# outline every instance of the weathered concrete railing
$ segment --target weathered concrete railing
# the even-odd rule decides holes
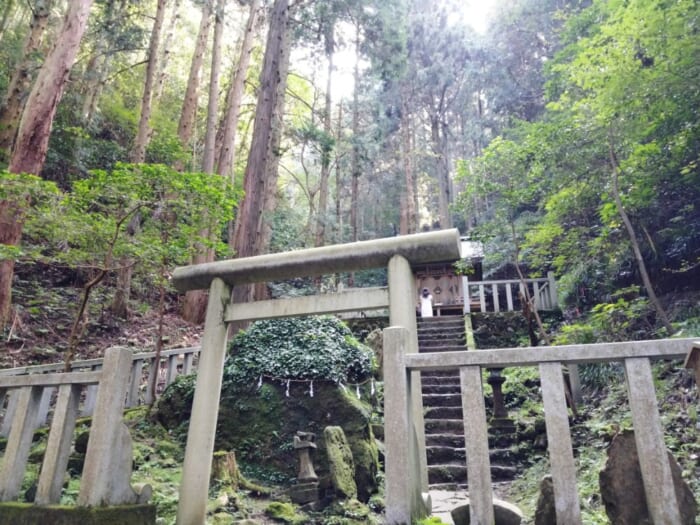
[[[535,306],[538,310],[553,310],[558,307],[557,290],[553,273],[549,272],[547,278],[526,279],[524,283],[519,280],[503,280],[469,281],[467,276],[463,277],[463,286],[465,299],[463,312],[468,313],[477,305],[481,312],[488,312],[513,311],[521,308],[520,294],[525,295],[524,289],[526,286],[530,295],[534,300]]]
[[[70,452],[83,388],[96,387],[95,412],[92,422],[78,499],[79,505],[92,506],[145,502],[151,492],[143,491],[143,497],[132,489],[130,484],[132,456],[131,439],[122,417],[131,368],[131,351],[121,348],[111,348],[106,351],[102,369],[98,371],[36,374],[0,377],[0,391],[17,392],[17,405],[0,472],[0,502],[11,501],[17,499],[23,479],[44,388],[53,387],[58,389],[57,399],[37,487],[35,504],[45,505],[59,502]]]
[[[576,482],[576,474],[563,381],[562,364],[620,361],[624,364],[633,422],[636,442],[649,510],[654,524],[681,524],[680,515],[664,441],[649,359],[683,359],[688,353],[687,367],[694,367],[697,374],[700,345],[691,339],[670,339],[650,341],[438,353],[408,354],[405,350],[408,334],[404,328],[391,327],[384,330],[385,414],[392,414],[391,431],[386,433],[386,458],[397,456],[413,447],[416,438],[410,423],[410,410],[406,400],[410,383],[406,378],[413,372],[452,369],[460,369],[470,503],[471,523],[494,523],[494,517],[486,416],[482,388],[482,369],[521,366],[539,366],[552,477],[554,488],[557,522],[572,525],[582,524]],[[404,516],[420,490],[414,461],[408,456],[403,463],[387,464],[386,481],[386,511]]]
[[[175,380],[178,375],[191,373],[194,369],[199,351],[199,347],[184,348],[161,351],[160,359],[156,363],[155,352],[132,354],[130,350],[131,364],[129,388],[125,401],[126,408],[144,404],[150,404],[158,393]],[[4,417],[0,426],[0,436],[8,437],[20,394],[16,391],[5,394],[0,387],[0,416],[3,412],[5,402]],[[64,371],[64,364],[54,364],[29,366],[0,370],[0,378],[59,373]],[[53,385],[45,385],[40,392],[41,399],[37,408],[36,421],[37,426],[45,424],[52,408],[55,404],[57,387]],[[95,406],[97,389],[96,385],[88,385],[84,394],[84,401],[81,408],[81,416],[92,416]],[[98,371],[103,367],[103,358],[72,362],[70,372]],[[158,375],[156,382],[156,393],[153,392],[153,376]]]

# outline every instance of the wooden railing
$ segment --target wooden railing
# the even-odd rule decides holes
[[[555,310],[558,306],[556,283],[551,271],[546,278],[527,279],[523,282],[517,279],[511,280],[468,281],[468,277],[463,277],[463,286],[465,298],[464,307],[464,312],[468,313],[476,309],[482,312],[514,311],[522,308],[520,296],[525,296],[525,288],[527,287],[530,297],[534,299],[534,303],[537,310]]]
[[[12,392],[17,402],[0,472],[0,502],[13,501],[18,497],[37,423],[37,416],[43,395],[47,388],[57,389],[56,402],[34,502],[42,506],[59,502],[73,440],[75,425],[84,391],[92,387],[96,390],[95,407],[81,480],[77,504],[87,506],[146,502],[151,491],[137,492],[130,485],[132,454],[131,439],[122,417],[131,369],[131,351],[123,348],[111,348],[106,351],[101,370],[76,372],[11,375],[0,376],[0,392]]]
[[[700,347],[691,339],[673,339],[633,342],[418,354],[406,353],[410,331],[398,326],[384,329],[384,379],[386,431],[386,501],[387,523],[405,523],[420,515],[418,502],[423,498],[421,463],[412,458],[420,458],[420,448],[426,445],[418,439],[421,433],[415,427],[410,404],[412,375],[421,371],[456,369],[460,371],[471,523],[494,523],[493,504],[486,416],[482,386],[483,370],[489,368],[539,366],[557,523],[572,525],[582,524],[562,370],[562,365],[612,361],[622,361],[626,375],[628,394],[640,464],[650,515],[654,524],[681,524],[679,509],[666,451],[650,363],[650,359],[686,360],[686,366],[694,369],[700,378]]]
[[[191,373],[195,369],[200,348],[194,347],[162,350],[159,361],[155,360],[156,352],[134,353],[130,350],[126,350],[131,356],[131,365],[129,377],[129,386],[125,400],[125,407],[133,407],[142,404],[150,404],[178,375]],[[0,428],[0,436],[8,437],[19,400],[19,391],[15,389],[0,389],[0,417],[4,414]],[[0,370],[0,380],[13,377],[36,376],[61,373],[64,369],[64,364],[54,364],[29,366]],[[36,427],[45,424],[52,408],[56,402],[57,385],[47,384],[40,388],[41,399],[36,409]],[[94,412],[97,390],[97,384],[88,384],[83,394],[80,415],[91,416]],[[102,358],[72,362],[70,372],[99,372],[104,364]],[[153,377],[157,375],[155,393],[153,389]]]

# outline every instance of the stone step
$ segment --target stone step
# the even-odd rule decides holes
[[[459,395],[460,390],[458,384],[441,382],[433,383],[426,383],[423,379],[422,384],[422,391],[424,395],[441,394],[446,394]]]
[[[424,353],[445,352],[466,351],[467,347],[464,345],[460,345],[450,344],[448,345],[443,345],[434,347],[430,347],[430,350],[425,349],[425,350],[419,347],[419,353]]]
[[[427,408],[436,407],[458,407],[461,409],[462,404],[461,395],[458,393],[426,393],[424,387],[423,400],[423,406]]]
[[[431,487],[435,484],[454,483],[467,483],[467,472],[466,463],[458,462],[450,463],[428,466],[428,480]],[[491,465],[491,477],[492,481],[502,481],[514,479],[517,475],[517,469],[511,466],[497,465]]]
[[[426,434],[433,433],[444,433],[463,434],[463,420],[461,419],[424,419],[425,428]]]
[[[429,372],[421,372],[421,377],[423,380],[427,380],[429,384],[440,384],[442,381],[446,384],[456,382],[455,384],[459,385],[459,370],[455,369],[443,370],[433,370]]]
[[[464,447],[442,446],[429,445],[425,447],[429,465],[438,464],[445,464],[449,463],[466,462],[466,452]],[[489,455],[492,466],[509,466],[516,462],[517,455],[511,448],[496,448],[489,450]]]
[[[424,325],[435,324],[464,323],[464,320],[462,316],[436,316],[438,317],[420,318],[418,320],[418,324]]]
[[[464,448],[465,443],[463,434],[447,433],[434,433],[425,435],[426,446],[434,446],[438,447],[440,446],[458,448]]]
[[[438,377],[430,375],[421,377],[421,384],[424,388],[427,387],[439,386],[444,387],[443,392],[446,388],[448,392],[455,393],[460,393],[461,391],[459,376],[440,376]]]
[[[449,333],[458,333],[465,334],[465,329],[463,325],[455,324],[453,325],[445,325],[417,326],[417,331],[418,335],[427,335]]]
[[[440,426],[439,424],[433,425],[432,422],[429,426],[427,421],[441,421],[439,420],[425,420],[425,438],[426,446],[439,446],[457,448],[465,448],[463,426],[454,420],[447,420],[451,422],[442,426],[450,428],[435,428]],[[501,456],[508,454],[506,451],[510,451],[512,445],[517,444],[517,435],[509,434],[510,435],[495,433],[490,428],[488,436],[488,443],[490,450],[498,450]],[[515,455],[515,451],[510,454]]]
[[[437,407],[426,407],[424,413],[425,417],[431,419],[462,419],[462,406],[439,406]]]
[[[465,338],[464,336],[448,334],[444,336],[430,336],[418,337],[418,343],[419,347],[428,346],[432,347],[439,346],[444,346],[448,347],[455,346],[464,346]]]

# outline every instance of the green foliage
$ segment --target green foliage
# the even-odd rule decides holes
[[[344,324],[332,316],[321,316],[257,321],[246,331],[235,336],[230,347],[231,354],[226,363],[226,379],[241,384],[250,384],[256,382],[260,376],[288,379],[314,379],[341,382],[361,382],[372,374],[372,353],[358,342]]]
[[[138,263],[137,270],[149,273],[152,281],[161,279],[161,268],[188,263],[193,254],[204,247],[222,253],[227,249],[217,236],[212,237],[208,232],[218,233],[232,216],[235,198],[229,183],[222,177],[201,173],[182,173],[162,165],[141,165],[119,164],[112,171],[95,170],[87,177],[74,183],[71,192],[65,194],[60,204],[41,218],[42,224],[37,230],[44,248],[44,257],[68,266],[113,269],[116,260],[126,257]]]
[[[11,215],[21,223],[24,223],[25,236],[33,233],[41,217],[52,209],[55,205],[59,192],[55,184],[45,181],[34,175],[10,173],[6,170],[0,170],[0,201],[6,202]],[[0,260],[7,259],[17,259],[28,254],[31,249],[29,246],[16,246],[5,244],[0,244]]]

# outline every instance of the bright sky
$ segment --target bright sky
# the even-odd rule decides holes
[[[466,0],[463,4],[463,10],[462,15],[464,22],[471,26],[476,32],[483,34],[486,30],[491,13],[498,1],[499,0]]]

